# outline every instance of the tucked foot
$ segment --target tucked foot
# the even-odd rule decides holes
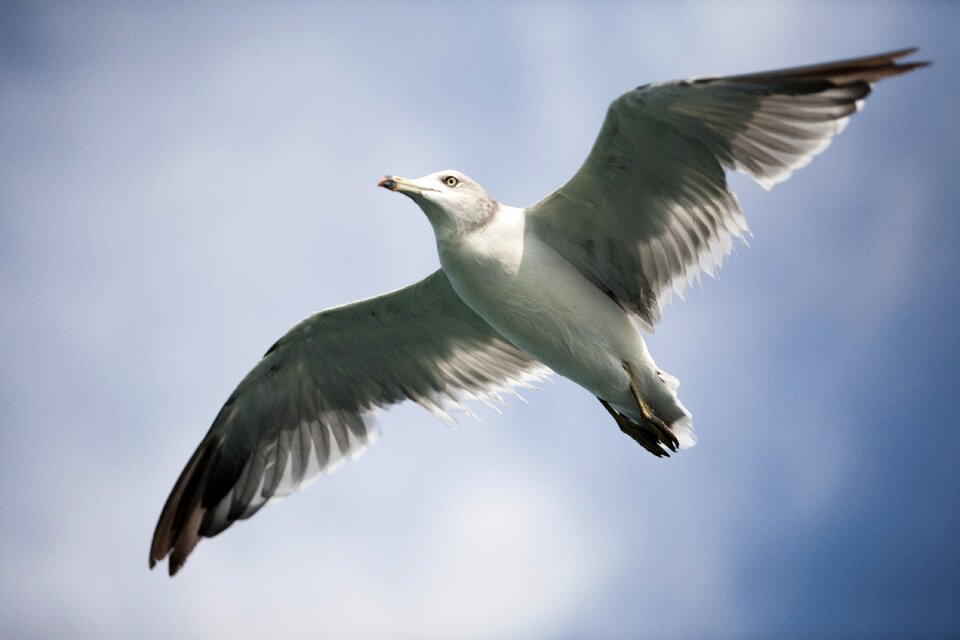
[[[605,399],[597,398],[615,420],[622,431],[633,439],[650,453],[658,457],[669,457],[669,451],[678,451],[679,441],[667,424],[656,415],[641,395],[638,384],[631,365],[628,361],[622,361],[623,370],[628,374],[630,389],[641,416],[640,420],[636,420],[630,416],[621,413],[615,409]]]
[[[618,412],[605,400],[597,398],[616,421],[622,432],[628,435],[649,452],[658,457],[670,457],[666,447],[673,451],[677,451],[677,440],[667,426],[658,418],[654,416],[652,420],[646,420],[642,423],[635,422],[629,417]]]
[[[659,441],[666,446],[672,451],[678,451],[679,445],[679,441],[667,424],[652,413],[645,417],[650,428],[657,433]]]

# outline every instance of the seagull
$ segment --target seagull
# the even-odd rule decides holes
[[[690,413],[677,398],[678,380],[658,367],[640,334],[652,332],[672,294],[682,295],[704,273],[712,275],[749,229],[736,197],[728,188],[725,171],[741,171],[768,189],[823,151],[862,105],[875,82],[930,64],[899,60],[917,50],[908,49],[860,58],[752,74],[647,84],[612,101],[598,137],[582,166],[564,186],[530,207],[518,208],[499,203],[478,183],[457,170],[445,170],[416,179],[387,176],[378,185],[409,197],[421,208],[434,231],[441,268],[419,282],[384,295],[321,311],[297,324],[271,347],[231,394],[177,480],[161,512],[149,554],[150,567],[169,556],[169,575],[176,574],[201,539],[215,536],[236,521],[249,518],[271,499],[287,495],[360,453],[378,437],[370,416],[378,409],[409,399],[444,419],[465,400],[484,400],[532,383],[553,372],[571,380],[596,397],[622,431],[657,458],[695,445]]]

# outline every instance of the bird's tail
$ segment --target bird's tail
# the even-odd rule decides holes
[[[693,447],[697,440],[692,425],[692,415],[680,401],[678,397],[677,392],[680,383],[678,379],[670,374],[658,369],[657,374],[668,392],[667,402],[658,404],[658,406],[653,407],[655,412],[669,427],[671,431],[677,439],[679,449],[685,449]]]

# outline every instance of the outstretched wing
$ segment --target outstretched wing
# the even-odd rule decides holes
[[[590,154],[575,176],[558,191],[527,209],[528,228],[561,253],[586,276],[631,313],[650,331],[659,319],[661,303],[675,291],[681,295],[701,270],[712,274],[732,248],[734,239],[749,231],[735,195],[727,187],[725,169],[746,172],[766,188],[784,180],[826,148],[869,93],[873,82],[929,64],[896,62],[914,48],[864,58],[754,74],[647,85],[622,95],[610,105],[605,121]]]
[[[173,576],[202,537],[213,537],[239,519],[247,519],[273,497],[291,493],[319,474],[331,470],[341,459],[354,457],[373,440],[372,426],[364,417],[378,408],[409,399],[443,416],[446,407],[520,385],[550,371],[532,357],[513,346],[460,300],[441,270],[420,282],[389,294],[323,311],[301,322],[275,344],[231,394],[176,483],[159,518],[150,553],[150,567],[170,553],[169,570]]]

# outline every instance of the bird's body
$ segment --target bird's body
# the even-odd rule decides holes
[[[620,412],[637,420],[641,419],[623,362],[631,363],[640,391],[656,414],[668,424],[683,420],[689,416],[667,381],[672,379],[659,371],[629,314],[526,226],[526,210],[500,204],[485,223],[456,239],[438,239],[437,247],[442,268],[460,298],[511,342],[537,358],[555,372],[573,381],[609,403]],[[681,445],[693,445],[692,434],[684,421]]]
[[[912,49],[868,57],[762,73],[644,85],[612,101],[595,145],[577,173],[555,193],[524,209],[499,204],[477,183],[457,171],[442,171],[414,180],[386,176],[379,185],[412,197],[434,227],[441,269],[417,283],[388,294],[323,311],[299,323],[271,347],[230,396],[179,477],[161,513],[150,550],[150,566],[169,555],[169,573],[178,571],[201,538],[215,536],[236,521],[250,517],[269,500],[296,490],[346,457],[355,457],[373,440],[372,411],[409,399],[442,416],[462,400],[483,398],[554,371],[594,394],[624,432],[656,457],[694,444],[690,414],[676,398],[677,380],[657,368],[638,330],[652,331],[673,291],[681,292],[703,272],[712,274],[747,230],[746,220],[726,181],[726,171],[742,171],[767,188],[785,179],[826,148],[860,106],[875,82],[927,64],[897,61]]]

